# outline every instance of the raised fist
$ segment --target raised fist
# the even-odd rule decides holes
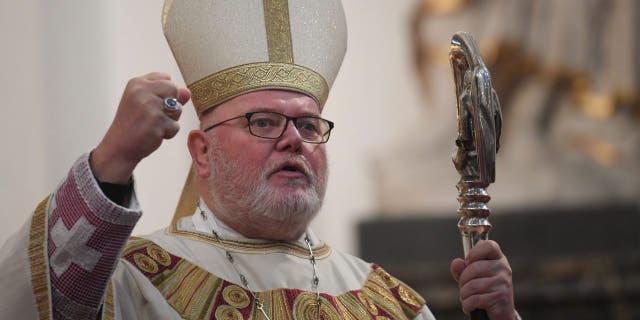
[[[168,74],[154,72],[143,76],[134,78],[129,81],[124,91],[113,122],[102,140],[92,153],[91,158],[91,165],[94,173],[100,182],[119,183],[126,183],[130,178],[136,165],[159,147],[164,139],[169,139],[175,136],[179,130],[179,120],[181,113],[181,106],[190,100],[190,91],[185,88],[180,88],[174,84]],[[175,98],[179,104],[173,109],[165,106],[165,98]]]

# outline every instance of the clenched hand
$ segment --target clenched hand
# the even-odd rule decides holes
[[[136,165],[159,147],[164,139],[169,139],[175,136],[179,130],[179,120],[181,113],[181,109],[171,110],[164,108],[164,98],[176,98],[181,105],[190,100],[190,91],[185,88],[180,88],[172,82],[168,74],[155,72],[143,76],[134,78],[129,81],[124,91],[113,122],[102,140],[92,153],[91,160],[91,166],[99,181],[113,183],[126,183],[130,178]]]

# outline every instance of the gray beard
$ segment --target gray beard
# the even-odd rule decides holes
[[[297,225],[302,224],[307,224],[315,217],[321,206],[322,198],[313,185],[305,190],[286,194],[280,194],[271,188],[267,183],[266,179],[263,177],[258,185],[254,186],[248,195],[239,200],[240,206],[247,208],[254,214],[258,214],[276,221],[280,221]]]
[[[261,173],[259,179],[248,181],[248,177],[240,171],[236,164],[229,160],[214,146],[212,163],[216,163],[212,170],[208,183],[210,195],[215,202],[219,204],[219,210],[226,210],[228,214],[238,213],[253,217],[260,216],[279,223],[293,226],[308,225],[320,210],[326,186],[326,175],[318,178],[311,170],[307,170],[307,176],[310,180],[307,187],[298,189],[294,192],[286,193],[279,192],[270,187],[268,183],[268,176],[272,168],[268,168]],[[293,180],[289,186],[293,187],[301,182]],[[249,184],[248,190],[242,188]]]

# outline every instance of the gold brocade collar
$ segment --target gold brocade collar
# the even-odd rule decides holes
[[[217,219],[213,213],[205,206],[203,210],[206,216],[202,218],[197,211],[191,216],[185,217],[177,221],[165,229],[165,233],[175,236],[200,242],[233,252],[257,254],[282,253],[304,258],[308,257],[309,251],[302,238],[292,242],[278,241],[273,241],[247,238],[243,236]],[[328,257],[331,252],[331,247],[318,239],[312,231],[308,228],[307,232],[312,240],[312,249],[316,259],[322,259]],[[222,231],[221,240],[225,248],[223,248],[213,235],[208,231],[213,228]]]

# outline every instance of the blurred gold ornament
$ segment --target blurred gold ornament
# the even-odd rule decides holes
[[[606,120],[613,116],[615,109],[615,101],[614,97],[610,95],[587,91],[579,93],[576,97],[576,105],[583,114],[588,117],[597,120]]]
[[[604,139],[587,134],[573,136],[570,142],[572,146],[579,150],[600,165],[604,167],[612,167],[616,165],[620,158],[620,154],[616,147]]]
[[[466,0],[423,0],[423,10],[435,14],[449,14],[458,11],[467,5],[470,2]]]

